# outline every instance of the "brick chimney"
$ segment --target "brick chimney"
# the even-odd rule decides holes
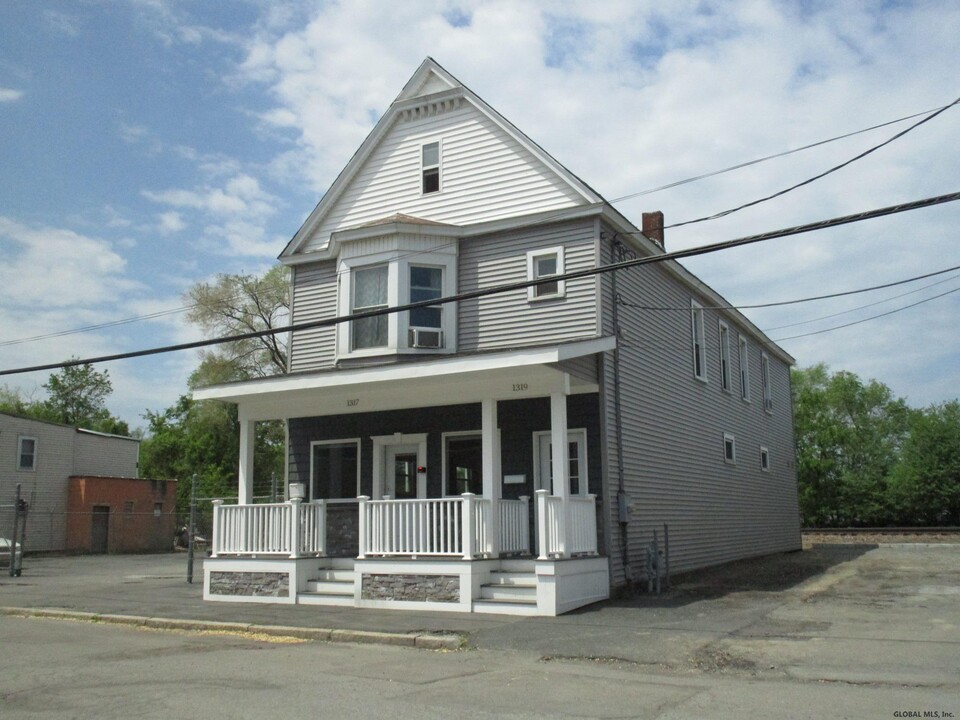
[[[652,240],[665,250],[664,239],[664,217],[662,211],[656,211],[642,214],[642,231],[645,236]]]

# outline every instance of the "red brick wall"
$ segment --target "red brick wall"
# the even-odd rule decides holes
[[[107,549],[109,553],[157,552],[172,550],[175,527],[176,480],[163,480],[86,476],[71,476],[68,483],[66,534],[66,550],[77,552],[92,552],[93,506],[109,506]]]

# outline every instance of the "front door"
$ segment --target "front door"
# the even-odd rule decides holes
[[[586,434],[585,430],[570,430],[568,436],[570,495],[583,495],[587,494]],[[547,489],[552,496],[558,494],[553,487],[552,450],[551,434],[547,432],[537,433],[537,448],[538,452],[536,485],[535,489]]]
[[[390,445],[385,448],[384,459],[385,494],[394,499],[414,499],[425,496],[425,487],[421,488],[420,475],[418,468],[420,464],[418,456],[419,446],[415,445]]]

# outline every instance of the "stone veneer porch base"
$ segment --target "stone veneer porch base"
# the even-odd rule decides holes
[[[421,558],[366,558],[353,561],[353,597],[324,598],[313,595],[300,598],[306,591],[308,582],[331,562],[325,558],[209,558],[205,561],[204,600],[296,604],[297,603],[350,605],[361,608],[429,610],[453,612],[494,612],[480,602],[481,588],[501,566],[515,566],[518,561],[491,559],[476,560]],[[606,557],[581,557],[562,560],[525,560],[525,564],[536,579],[536,604],[513,610],[508,607],[496,611],[511,614],[554,616],[609,598],[609,565]],[[283,586],[291,591],[285,596],[277,590]],[[339,568],[350,561],[336,560]]]

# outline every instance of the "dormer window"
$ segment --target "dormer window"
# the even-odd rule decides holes
[[[422,194],[428,194],[440,192],[440,172],[441,168],[440,159],[440,142],[436,141],[422,145],[421,162],[422,184]]]

